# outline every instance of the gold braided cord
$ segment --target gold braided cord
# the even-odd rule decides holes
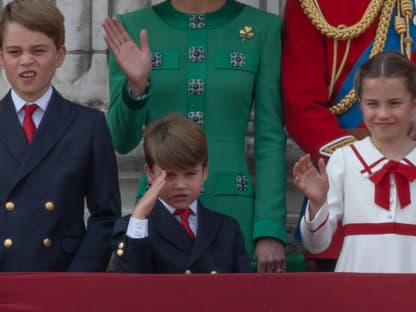
[[[405,18],[401,16],[400,10],[399,9],[396,17],[395,15],[394,24],[394,28],[396,32],[397,32],[400,38],[400,50],[401,54],[404,54],[404,36],[406,32],[406,22]]]
[[[338,52],[338,40],[334,40],[333,45],[333,60],[331,73],[331,77],[328,89],[328,100],[331,98],[336,81],[335,79],[336,73],[336,68]]]
[[[344,67],[347,60],[347,57],[349,53],[351,45],[351,40],[347,40],[347,44],[346,44],[344,56],[342,60],[341,64],[335,77],[335,81],[337,81],[339,78],[342,72],[343,68]]]
[[[371,0],[361,19],[355,24],[351,26],[340,25],[336,26],[330,25],[325,18],[320,8],[317,0],[300,0],[301,6],[313,25],[325,36],[334,40],[334,60],[331,72],[331,79],[329,87],[329,95],[332,96],[333,89],[345,65],[350,46],[351,40],[357,37],[367,30],[376,17],[380,14],[379,20],[373,45],[369,57],[376,55],[384,50],[388,29],[392,16],[392,11],[397,3],[397,15],[394,20],[395,30],[400,35],[400,40],[401,52],[410,59],[413,40],[410,34],[410,28],[409,23],[414,13],[412,0]],[[357,100],[356,92],[353,89],[338,103],[328,109],[336,115],[340,115],[348,111]],[[341,64],[336,68],[338,49],[338,40],[347,40],[347,44]]]
[[[338,40],[346,40],[355,38],[359,36],[365,32],[378,15],[383,5],[383,0],[372,0],[365,11],[362,17],[358,22],[353,25],[346,27],[340,27],[329,24],[322,13],[317,0],[300,0],[301,7],[302,7],[305,13],[311,21],[314,26],[324,35],[329,38],[332,38]]]
[[[413,8],[412,1],[410,0],[401,0],[401,9],[402,13],[405,17],[410,18],[413,16]]]
[[[340,102],[335,105],[334,105],[329,108],[330,112],[331,112],[337,116],[341,115],[349,110],[352,106],[357,100],[356,91],[353,89],[349,91],[349,92]]]
[[[351,40],[349,38],[347,41],[345,49],[343,58],[337,70],[337,66],[338,46],[338,40],[334,39],[333,50],[333,61],[331,73],[331,77],[330,84],[328,90],[328,101],[332,96],[335,85],[339,78],[346,63],[347,57],[348,56],[351,44]]]
[[[412,0],[401,0],[400,3],[401,7],[400,8],[401,12],[403,15],[405,19],[406,32],[403,41],[401,45],[402,49],[406,52],[402,54],[404,54],[409,58],[407,59],[411,59],[411,48],[413,41],[410,34],[410,29],[409,22],[410,20],[413,16],[413,5],[411,1]]]
[[[383,51],[384,49],[388,29],[392,15],[393,10],[397,0],[385,0],[380,16],[379,21],[377,28],[373,46],[370,52],[370,57],[371,57]],[[330,107],[329,110],[337,116],[342,114],[348,111],[357,100],[357,96],[353,88],[339,103]]]

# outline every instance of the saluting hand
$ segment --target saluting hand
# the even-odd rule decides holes
[[[132,217],[140,219],[146,219],[153,209],[157,200],[159,194],[165,183],[166,173],[167,172],[163,171],[152,181],[152,184],[148,190],[144,194],[136,205],[132,214]]]
[[[114,17],[112,18],[108,17],[103,20],[102,25],[105,31],[104,40],[113,53],[121,69],[127,78],[133,96],[137,97],[143,94],[146,88],[147,83],[152,67],[148,38],[146,30],[141,30],[139,35],[140,47],[133,41],[119,20]]]
[[[313,219],[316,213],[326,200],[329,187],[328,178],[323,158],[319,159],[318,164],[319,172],[312,162],[309,154],[308,154],[301,157],[298,162],[296,162],[293,169],[294,181],[294,185],[301,191],[302,191],[309,200],[309,206],[310,218]]]

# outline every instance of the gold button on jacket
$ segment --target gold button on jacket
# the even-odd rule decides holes
[[[6,238],[3,242],[3,244],[5,248],[9,248],[13,245],[13,241],[9,238]]]
[[[50,211],[54,210],[54,206],[53,202],[48,201],[48,202],[45,203],[45,206],[46,210]]]
[[[47,238],[46,237],[43,241],[43,245],[48,248],[49,247],[53,244],[52,243],[51,239]]]
[[[13,211],[15,208],[15,206],[13,202],[7,202],[5,205],[5,209],[8,211]]]

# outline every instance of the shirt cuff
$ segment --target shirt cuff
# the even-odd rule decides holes
[[[305,210],[304,221],[307,229],[311,232],[315,232],[322,228],[328,220],[329,216],[329,212],[326,203],[319,209],[312,220],[310,220],[309,207],[309,201],[308,203]]]
[[[140,219],[132,217],[130,217],[128,226],[126,234],[129,237],[135,239],[139,239],[148,237],[148,219]]]

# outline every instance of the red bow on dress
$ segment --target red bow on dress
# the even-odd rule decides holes
[[[396,184],[397,192],[401,208],[403,208],[410,204],[410,187],[409,182],[413,181],[416,177],[416,166],[410,164],[408,165],[395,161],[390,160],[378,171],[373,174],[370,179],[375,185],[375,203],[385,209],[389,211],[390,201],[390,173],[394,174],[394,179]]]

